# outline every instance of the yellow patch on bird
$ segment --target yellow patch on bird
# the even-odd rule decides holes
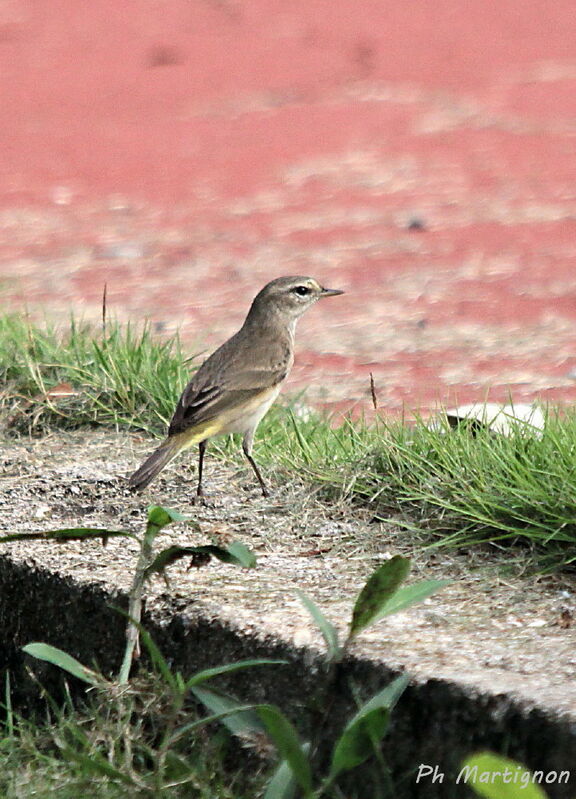
[[[179,451],[183,451],[207,439],[219,434],[222,430],[223,424],[221,420],[213,420],[199,425],[197,425],[172,437],[177,440],[179,447]]]

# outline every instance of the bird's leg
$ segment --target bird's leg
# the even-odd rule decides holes
[[[200,441],[199,446],[198,477],[197,490],[197,497],[202,497],[203,493],[202,482],[204,457],[207,445],[206,441]]]
[[[251,466],[258,480],[264,497],[269,497],[270,494],[255,461],[252,456],[253,432],[245,434],[242,445],[243,451]]]

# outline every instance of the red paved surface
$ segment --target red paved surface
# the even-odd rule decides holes
[[[192,341],[219,342],[240,320],[253,293],[268,278],[292,272],[308,272],[349,293],[317,307],[301,322],[299,356],[292,386],[313,382],[313,394],[339,406],[367,402],[368,374],[373,371],[384,408],[484,398],[574,399],[576,359],[576,22],[573,0],[369,2],[180,0],[77,3],[73,0],[6,0],[0,7],[0,284],[4,308],[26,308],[62,319],[70,308],[95,317],[105,281],[110,305],[121,319],[149,317],[169,329],[179,324]]]

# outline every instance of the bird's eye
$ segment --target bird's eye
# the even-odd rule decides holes
[[[312,290],[308,287],[303,285],[300,285],[293,288],[292,292],[302,297],[310,294]]]

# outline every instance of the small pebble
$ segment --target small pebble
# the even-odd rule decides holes
[[[33,518],[40,520],[44,519],[50,516],[52,511],[50,505],[46,504],[39,504],[35,509],[33,514]]]

